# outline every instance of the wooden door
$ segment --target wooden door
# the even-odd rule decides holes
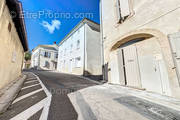
[[[138,58],[140,71],[141,77],[142,88],[144,88],[148,91],[150,91],[160,93],[162,94],[164,90],[163,89],[163,84],[162,77],[164,80],[169,79],[165,76],[167,76],[167,73],[161,69],[159,68],[162,68],[163,64],[161,64],[163,60],[162,54],[161,52],[161,48],[155,37],[153,38],[149,38],[151,39],[146,40],[136,43]],[[161,72],[162,71],[164,72]]]
[[[123,48],[124,54],[125,70],[126,76],[127,86],[137,87],[141,87],[140,80],[139,66],[138,62],[137,53],[136,47],[134,44]]]

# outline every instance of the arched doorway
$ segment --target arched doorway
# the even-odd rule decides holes
[[[110,65],[112,65],[111,70],[112,82],[117,83],[119,82],[119,84],[137,88],[146,89],[146,90],[163,94],[167,94],[167,86],[169,86],[168,81],[168,75],[164,60],[163,55],[160,44],[157,37],[150,34],[134,34],[136,35],[128,36],[124,41],[122,40],[116,44],[112,47],[112,51],[113,55],[109,56],[111,57],[111,61]],[[113,76],[117,76],[118,73],[118,78],[113,78]]]

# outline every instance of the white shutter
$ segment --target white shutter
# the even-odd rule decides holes
[[[0,0],[0,19],[3,12],[3,10],[5,6],[5,0]]]
[[[129,0],[120,0],[120,6],[121,16],[122,18],[126,17],[130,15],[130,9]]]
[[[179,85],[180,83],[180,32],[176,33],[168,35],[169,40],[170,40],[172,51],[173,56],[174,58],[176,69],[178,75],[179,81]]]
[[[121,22],[121,11],[120,4],[120,0],[117,0],[116,2],[117,6],[116,4],[117,12],[117,16],[118,22]]]

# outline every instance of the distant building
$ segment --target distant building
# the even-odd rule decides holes
[[[58,47],[55,43],[54,45],[40,45],[37,47],[32,51],[31,62],[31,67],[36,69],[49,70],[56,70],[57,68],[58,52]]]
[[[101,4],[101,22],[102,34],[104,49],[105,60],[104,64],[106,65],[106,79],[108,79],[109,83],[140,89],[180,98],[180,37],[180,33],[178,33],[180,29],[180,7],[180,0],[114,0],[100,0]]]
[[[102,63],[101,50],[100,33],[100,29],[99,24],[96,23],[88,19],[83,19],[60,43],[59,46],[58,68],[57,70],[61,72],[70,73],[78,75],[82,75],[96,79],[100,79],[102,74]]]
[[[20,15],[23,10],[22,11],[22,6],[20,2],[17,1],[19,0],[0,0],[0,89],[4,88],[5,87],[11,83],[19,78],[22,72],[23,63],[24,57],[24,52],[28,50],[28,46],[26,32],[24,20]],[[15,13],[17,15],[13,17],[11,17],[11,13]]]
[[[24,60],[23,69],[29,69],[31,66],[31,60],[25,61],[27,60]]]

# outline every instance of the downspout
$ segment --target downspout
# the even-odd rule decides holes
[[[85,70],[86,66],[85,68],[86,64],[86,30],[85,26],[86,28],[85,23],[83,23],[84,25],[84,61],[83,65],[84,63],[83,68],[83,76],[85,76]]]
[[[102,68],[103,80],[105,80],[105,69],[104,56],[104,45],[103,32],[103,27],[102,14],[102,0],[100,0],[100,29],[101,39],[100,37],[101,41],[101,52],[102,64]]]
[[[39,55],[38,66],[40,69],[40,60],[41,48],[39,51]]]

